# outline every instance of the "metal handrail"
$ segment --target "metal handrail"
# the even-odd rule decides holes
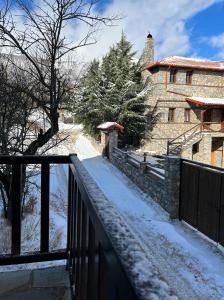
[[[170,141],[168,141],[167,146],[167,154],[169,154],[170,150],[170,145],[178,145],[172,150],[174,151],[179,147],[181,146],[192,138],[192,137],[196,132],[200,133],[201,131],[200,129],[199,131],[196,129],[201,128],[201,124],[197,124],[197,125],[186,131],[185,132],[174,139]],[[184,137],[184,140],[178,143],[177,141],[180,137]],[[191,132],[191,133],[186,139],[186,134],[188,133]],[[194,130],[193,131],[193,132],[190,131]]]
[[[169,141],[171,143],[172,143],[177,140],[182,136],[184,136],[189,132],[194,129],[201,126],[201,124],[198,124],[194,126],[180,135],[177,137]]]

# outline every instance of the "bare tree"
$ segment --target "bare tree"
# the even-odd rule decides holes
[[[40,133],[27,142],[27,139],[18,139],[18,143],[11,143],[10,148],[13,144],[14,150],[13,154],[20,154],[24,155],[35,154],[45,145],[58,133],[59,129],[58,123],[60,107],[70,99],[74,86],[70,75],[63,66],[63,62],[67,59],[69,54],[75,51],[79,48],[95,43],[94,34],[101,24],[110,25],[117,17],[104,17],[94,13],[94,8],[95,2],[87,0],[46,0],[34,1],[16,0],[17,12],[19,11],[19,16],[15,14],[13,5],[12,7],[7,1],[1,9],[0,20],[0,47],[13,55],[6,55],[17,74],[23,74],[15,81],[5,80],[4,84],[8,86],[9,91],[11,91],[11,101],[18,102],[21,95],[28,108],[24,110],[25,126],[17,126],[12,130],[18,130],[17,134],[15,133],[8,135],[8,139],[12,138],[16,139],[18,135],[26,135],[28,131],[20,129],[30,125],[28,119],[31,110],[35,107],[43,110],[47,117],[50,125],[45,131],[41,129]],[[71,40],[66,34],[66,30],[67,26],[76,26],[81,23],[86,26],[86,34],[78,40],[77,39]],[[8,151],[9,145],[5,144],[2,138],[1,152],[5,154],[12,154],[12,151]],[[2,176],[1,181],[5,187],[9,184],[9,179]],[[23,20],[23,24],[19,26],[17,22],[18,17]],[[6,115],[4,126],[9,123]],[[16,111],[14,111],[14,118],[16,115]]]
[[[101,17],[92,13],[94,2],[91,1],[75,0],[38,1],[39,5],[32,1],[27,4],[27,1],[17,0],[24,22],[24,26],[23,30],[17,29],[10,7],[6,4],[4,12],[2,11],[0,22],[0,38],[2,43],[2,47],[7,47],[15,50],[23,56],[24,60],[24,66],[20,66],[21,69],[33,77],[33,82],[37,84],[37,92],[30,91],[30,89],[24,89],[23,92],[31,97],[39,107],[43,108],[49,119],[51,125],[49,129],[41,135],[27,147],[25,154],[35,154],[37,150],[50,140],[52,136],[58,132],[58,110],[61,104],[65,101],[71,91],[72,86],[67,75],[63,72],[63,68],[60,68],[60,63],[65,56],[76,49],[93,43],[92,37],[99,23],[107,24],[113,21],[114,17],[110,18]],[[81,40],[74,42],[67,39],[64,33],[65,27],[69,22],[73,24],[77,22],[84,22],[89,28],[86,34]]]
[[[1,59],[0,68],[0,153],[4,155],[20,155],[24,153],[30,141],[35,139],[35,130],[33,130],[33,124],[30,117],[34,108],[30,98],[20,90],[20,86],[24,88],[29,85],[29,79],[12,65],[4,64]],[[0,190],[3,203],[4,213],[7,217],[7,210],[8,200],[10,196],[11,184],[10,185],[11,173],[11,166],[7,165],[1,165],[0,170]]]

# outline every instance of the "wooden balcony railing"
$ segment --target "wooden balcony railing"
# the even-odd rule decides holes
[[[67,259],[67,268],[70,274],[71,284],[73,292],[73,299],[86,300],[103,300],[128,299],[130,300],[139,299],[125,271],[108,235],[91,200],[91,196],[86,188],[85,182],[78,171],[77,164],[80,163],[75,155],[68,156],[19,156],[15,157],[3,156],[0,157],[0,164],[7,164],[12,165],[12,228],[12,235],[11,254],[3,255],[0,254],[0,265],[18,264],[63,259]],[[33,253],[25,253],[21,254],[21,194],[22,164],[37,164],[41,165],[41,205],[40,238],[40,251]],[[67,229],[67,249],[49,250],[49,216],[50,164],[68,164],[68,206]]]
[[[205,131],[212,132],[220,132],[224,131],[224,126],[219,122],[202,122],[201,125],[201,131],[207,132]]]

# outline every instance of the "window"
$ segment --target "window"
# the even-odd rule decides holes
[[[193,71],[187,71],[186,74],[186,84],[191,85],[192,83],[192,79]]]
[[[174,122],[175,114],[175,108],[169,108],[168,117],[168,122]]]
[[[184,112],[184,118],[185,122],[190,122],[190,109],[188,108],[186,108]]]
[[[171,69],[170,72],[170,83],[175,83],[176,82],[176,78],[177,70],[175,69]]]
[[[199,142],[198,142],[194,144],[193,143],[192,150],[192,154],[195,154],[199,152]]]

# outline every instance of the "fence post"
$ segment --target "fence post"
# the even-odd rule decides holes
[[[123,156],[123,162],[126,163],[127,163],[128,159],[128,153],[126,151]]]
[[[113,130],[109,131],[109,158],[111,161],[111,157],[113,152],[113,148],[116,147],[117,149],[118,145],[118,131],[116,130]]]
[[[180,189],[180,168],[181,158],[179,157],[171,156],[167,156],[165,159],[165,177],[166,183],[165,202],[166,200],[168,210],[170,214],[170,218],[175,219],[173,218],[178,218],[179,214]]]
[[[146,170],[147,162],[140,162],[139,168],[141,173],[144,174],[146,173]]]
[[[48,163],[43,163],[41,166],[41,218],[40,233],[41,231],[40,240],[40,251],[43,252],[48,252],[49,250],[49,230],[50,232],[49,225],[49,203],[50,183],[50,167]]]
[[[20,255],[21,245],[21,208],[22,186],[22,165],[20,164],[13,164],[12,167],[12,181],[11,183],[12,187],[11,196],[10,194],[11,200],[11,214],[12,232],[11,241],[12,239],[11,246],[11,254],[14,255]]]

